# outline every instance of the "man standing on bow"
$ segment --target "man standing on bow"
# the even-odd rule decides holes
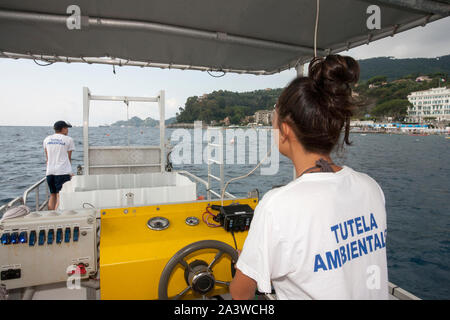
[[[68,128],[73,127],[64,121],[57,121],[54,125],[55,134],[49,136],[44,139],[43,145],[46,156],[47,163],[46,172],[46,177],[50,192],[50,198],[48,204],[48,209],[53,210],[57,209],[59,202],[59,193],[64,183],[70,181],[72,173],[71,160],[72,151],[75,150],[73,139],[68,136]]]

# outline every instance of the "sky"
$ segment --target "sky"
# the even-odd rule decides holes
[[[213,78],[205,72],[197,71],[166,70],[150,68],[126,67],[116,67],[116,74],[113,73],[113,67],[106,65],[69,64],[59,63],[44,67],[38,66],[31,60],[0,59],[0,125],[17,126],[52,126],[55,121],[62,120],[68,121],[73,125],[80,126],[82,122],[82,88],[88,86],[92,94],[99,95],[156,96],[160,90],[165,90],[166,98],[166,119],[174,116],[179,108],[183,106],[188,97],[211,92],[215,90],[226,90],[242,92],[268,88],[279,88],[285,86],[297,75],[293,69],[269,76],[227,74],[220,78]],[[396,58],[435,57],[450,54],[450,17],[423,26],[341,53],[359,59],[385,56],[392,56]],[[120,102],[96,102],[91,102],[90,125],[94,126],[112,123],[119,120],[126,120],[126,105]],[[159,119],[157,104],[145,103],[130,103],[129,116],[150,117]]]

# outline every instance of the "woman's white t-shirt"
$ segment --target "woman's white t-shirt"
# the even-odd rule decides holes
[[[243,249],[236,266],[243,273],[256,281],[259,292],[271,292],[271,284],[275,290],[278,299],[388,299],[388,283],[386,249],[386,221],[385,200],[383,192],[374,179],[345,166],[337,173],[311,173],[303,175],[285,186],[268,191],[257,207]]]

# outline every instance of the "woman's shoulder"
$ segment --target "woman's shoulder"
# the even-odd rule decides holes
[[[284,205],[288,205],[289,201],[293,196],[297,199],[299,194],[298,191],[298,187],[302,188],[303,185],[298,183],[299,182],[295,180],[285,185],[275,187],[265,193],[263,197],[259,203],[258,206],[266,208],[278,208]]]
[[[372,177],[368,174],[360,172],[355,171],[359,176],[359,177],[365,181],[368,187],[372,191],[378,191],[382,199],[383,203],[385,203],[385,198],[384,193],[379,183]]]
[[[368,185],[373,187],[380,188],[379,184],[378,183],[373,177],[366,173],[357,171],[350,168],[347,168],[352,171],[351,172],[352,174],[368,184]]]
[[[285,185],[274,188],[268,191],[261,200],[259,206],[267,208],[272,208],[276,209],[283,206],[291,206],[293,198],[297,202],[306,202],[311,198],[311,194],[323,194],[323,192],[327,192],[328,188],[334,189],[335,188],[328,178],[335,178],[339,181],[341,178],[345,179],[350,177],[350,183],[358,184],[358,188],[366,188],[368,191],[375,190],[379,191],[383,194],[381,187],[372,176],[365,173],[357,171],[344,165],[342,172],[338,173],[335,177],[328,176],[326,179],[324,176],[320,177],[317,175],[313,177],[312,175],[307,179],[298,178]],[[349,181],[342,182],[346,185],[349,186]]]
[[[267,206],[276,196],[284,186],[277,186],[279,187],[275,187],[265,193],[262,198],[259,202],[258,206]]]

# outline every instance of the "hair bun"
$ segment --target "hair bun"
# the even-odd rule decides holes
[[[355,59],[348,56],[333,55],[329,55],[325,57],[316,57],[311,60],[309,67],[309,76],[315,83],[315,85],[333,95],[351,95],[350,85],[357,82],[359,78],[359,66]]]

